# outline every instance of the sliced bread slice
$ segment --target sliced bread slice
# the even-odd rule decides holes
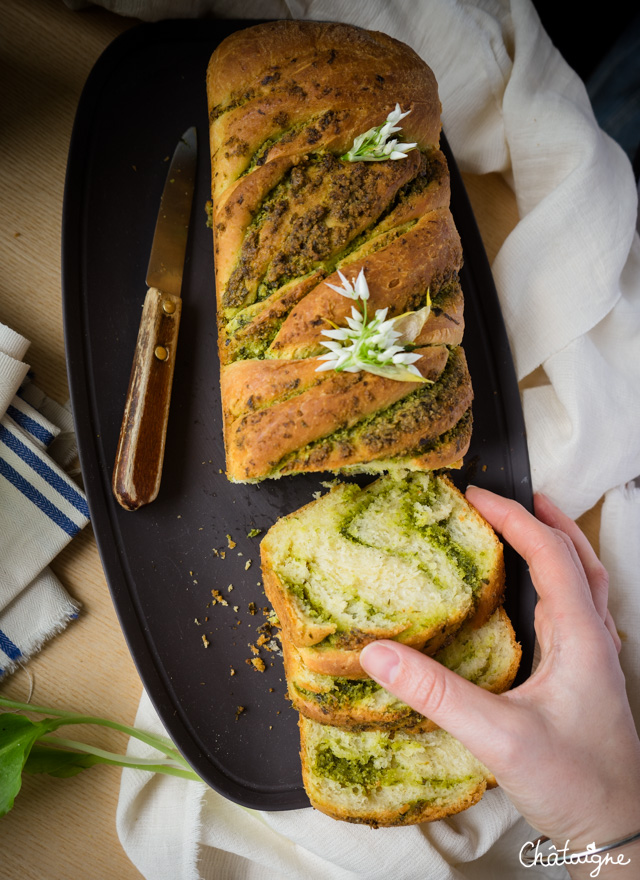
[[[447,477],[426,472],[400,471],[386,474],[363,489],[354,483],[339,483],[331,491],[297,511],[276,521],[260,544],[265,591],[280,620],[284,634],[300,652],[305,666],[318,673],[356,678],[366,676],[359,664],[360,649],[372,640],[390,637],[433,654],[442,647],[471,615],[477,627],[486,621],[501,601],[504,585],[503,548],[495,533]]]
[[[355,732],[319,723],[299,715],[303,782],[312,806],[333,818],[373,826],[408,825],[447,817],[463,810],[480,800],[486,789],[496,784],[494,777],[459,741],[441,729],[419,734],[377,731]]]
[[[310,719],[326,724],[356,730],[386,730],[399,729],[421,732],[435,729],[437,725],[395,697],[371,679],[353,679],[318,674],[305,667],[299,652],[287,639],[282,639],[284,666],[292,706]],[[510,687],[518,670],[521,657],[521,649],[505,609],[500,606],[482,627],[474,629],[469,622],[460,629],[451,643],[435,654],[434,659],[465,678],[494,693],[502,693]]]

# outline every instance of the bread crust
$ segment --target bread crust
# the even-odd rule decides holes
[[[226,186],[228,179],[248,167],[248,151],[264,139],[272,138],[288,128],[331,110],[343,115],[330,126],[331,147],[347,150],[356,135],[379,123],[394,107],[400,96],[415,109],[409,134],[423,146],[438,144],[440,132],[440,105],[435,77],[430,69],[409,47],[383,34],[337,23],[275,21],[234,32],[217,47],[208,66],[206,84],[210,117],[210,140],[213,163],[219,150],[229,154],[214,183],[214,193]],[[306,148],[319,145],[318,133],[306,133]]]
[[[469,443],[435,443],[438,437],[451,429],[470,407],[472,392],[468,373],[461,385],[458,404],[437,420],[423,412],[418,431],[396,426],[393,444],[359,442],[314,448],[318,441],[366,422],[415,390],[411,384],[365,374],[333,374],[320,383],[308,380],[316,358],[325,352],[323,330],[344,325],[353,304],[330,287],[339,283],[338,269],[352,279],[363,269],[370,288],[369,312],[386,308],[388,318],[423,307],[428,293],[435,305],[416,342],[425,356],[417,366],[426,378],[438,377],[431,365],[442,354],[426,351],[431,347],[460,345],[464,328],[463,299],[457,279],[462,263],[462,247],[449,209],[450,187],[446,161],[439,148],[441,107],[434,73],[409,47],[383,34],[335,23],[281,21],[257,25],[234,33],[220,44],[210,59],[207,76],[212,172],[212,212],[227,477],[239,483],[306,471],[334,471],[381,459],[405,457],[418,469],[455,463]],[[402,121],[402,138],[419,146],[400,161],[350,163],[338,159],[358,135],[383,122],[397,104],[411,113]],[[286,360],[301,384],[294,398],[282,399],[271,392],[272,360]],[[249,363],[255,394],[237,395],[236,368]]]

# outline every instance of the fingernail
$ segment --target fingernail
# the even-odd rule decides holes
[[[379,682],[385,684],[393,684],[400,668],[400,658],[395,649],[385,644],[371,643],[362,650],[360,661],[362,666],[365,671]]]

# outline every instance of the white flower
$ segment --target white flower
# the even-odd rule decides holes
[[[416,339],[430,312],[430,299],[427,291],[427,305],[418,311],[387,319],[388,308],[376,310],[374,317],[369,320],[367,314],[368,286],[362,268],[355,281],[350,281],[338,270],[342,286],[327,284],[335,291],[348,298],[362,302],[362,312],[352,305],[351,315],[346,317],[347,327],[335,327],[321,332],[329,340],[321,342],[329,351],[317,359],[323,362],[315,371],[327,371],[331,369],[338,371],[355,372],[364,371],[400,381],[428,382],[415,365],[422,355],[406,350],[406,346]]]
[[[388,159],[395,160],[405,158],[409,151],[417,147],[417,143],[398,143],[398,139],[388,140],[389,136],[402,129],[396,124],[411,112],[411,109],[403,113],[398,103],[395,109],[389,113],[385,122],[381,125],[371,129],[355,138],[352,148],[340,158],[347,161],[383,161]]]
[[[354,283],[349,281],[339,269],[337,274],[342,282],[342,286],[337,286],[326,282],[328,286],[337,292],[352,299],[365,301],[369,299],[369,292],[368,285],[362,268]]]

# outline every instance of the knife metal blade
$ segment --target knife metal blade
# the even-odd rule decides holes
[[[183,273],[194,190],[197,159],[197,136],[195,127],[191,127],[181,136],[172,157],[160,203],[146,277],[148,288],[144,303],[122,421],[112,480],[112,490],[119,504],[127,510],[134,510],[156,499],[160,487],[182,302],[181,295]]]

